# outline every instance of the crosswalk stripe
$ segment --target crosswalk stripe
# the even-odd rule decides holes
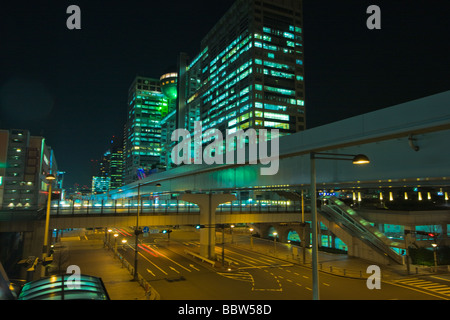
[[[415,279],[413,280],[399,280],[399,282],[407,284],[411,284],[422,283],[427,282],[423,280],[419,280]]]
[[[450,295],[450,287],[447,285],[442,284],[430,281],[420,279],[416,279],[412,278],[413,279],[406,279],[398,280],[397,282],[402,284],[407,285],[418,288],[431,291],[440,294],[446,295]]]
[[[422,285],[419,287],[422,287],[428,289],[435,290],[440,288],[443,289],[447,289],[450,287],[443,285],[430,285],[426,286]]]
[[[218,272],[217,274],[232,279],[240,281],[249,282],[253,282],[253,278],[252,275],[247,272],[226,273],[224,273]]]

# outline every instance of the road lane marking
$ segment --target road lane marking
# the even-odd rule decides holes
[[[171,266],[168,267],[179,274],[180,272]]]
[[[155,250],[153,250],[157,253],[167,259],[184,269],[188,271],[188,272],[192,272],[191,270],[183,266],[177,262],[171,259],[159,251]]]
[[[152,264],[162,272],[166,275],[168,275],[168,273],[163,270],[158,266],[151,261],[141,253],[139,251],[139,255],[140,255],[145,259]]]
[[[146,271],[154,276],[156,276],[151,270],[147,268]]]
[[[401,282],[400,281],[402,280],[399,280],[395,281],[386,281],[386,283],[396,286],[404,288],[410,290],[416,291],[422,294],[424,294],[439,298],[439,299],[450,300],[442,297],[443,296],[438,296],[434,294],[430,293],[430,291],[422,291],[425,289],[421,288],[417,288],[413,286],[408,286],[408,285]]]
[[[199,271],[201,270],[197,268],[192,264],[190,264],[190,267],[198,271]]]
[[[261,257],[257,259],[258,258],[251,258],[246,255],[227,249],[224,251],[228,251],[230,255],[231,253],[234,254],[238,255],[243,256],[248,259],[253,260],[256,262],[267,264],[268,263],[260,260],[265,260],[271,262],[272,264],[276,261],[271,261],[267,259]],[[250,263],[244,262],[248,264]],[[238,260],[235,258],[234,258],[234,259]]]
[[[434,276],[430,276],[431,278],[435,278],[440,280],[444,280],[445,281],[450,282],[450,279],[448,279],[440,277]]]
[[[253,276],[250,274],[251,273],[238,271],[238,272],[229,273],[225,272],[218,272],[216,273],[224,277],[239,281],[247,282],[251,282],[253,287],[254,287],[254,281]]]

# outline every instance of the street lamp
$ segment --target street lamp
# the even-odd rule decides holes
[[[437,249],[438,245],[435,243],[433,243],[431,244],[433,248],[434,258],[434,264],[435,268],[434,272],[437,272]]]
[[[274,254],[276,257],[276,238],[278,234],[277,232],[273,232],[272,234],[274,239]]]
[[[312,231],[312,274],[313,296],[313,300],[319,300],[319,291],[318,268],[318,242],[317,219],[317,206],[316,183],[316,176],[315,159],[340,160],[352,161],[353,164],[367,164],[371,162],[368,157],[362,154],[352,155],[348,154],[322,153],[312,152],[310,153],[311,187],[310,185],[311,208],[311,213],[312,219],[311,223]]]
[[[230,225],[231,240],[231,244],[235,243],[234,242],[233,228],[236,226],[232,225],[234,224]]]
[[[117,254],[117,237],[120,235],[117,233],[114,234],[115,239],[113,240],[115,240],[114,243],[114,252],[116,256]]]
[[[50,215],[51,202],[52,182],[57,178],[52,174],[47,174],[45,178],[48,184],[48,196],[47,201],[46,216],[44,232],[44,241],[42,255],[42,263],[44,263],[46,259],[48,250],[48,234]],[[41,277],[45,276],[45,269],[44,265],[42,265],[41,272]]]

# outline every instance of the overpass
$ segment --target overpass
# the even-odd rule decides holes
[[[124,214],[126,209],[120,213],[106,207],[107,203],[125,201],[149,200],[154,198],[169,200],[175,195],[179,200],[197,204],[197,209],[193,206],[186,206],[194,211],[188,212],[178,206],[178,212],[167,214],[143,214],[140,224],[159,225],[196,224],[206,222],[212,228],[206,228],[201,231],[205,235],[201,242],[205,248],[204,255],[212,253],[214,225],[218,223],[255,223],[300,222],[300,211],[283,210],[269,213],[240,211],[239,215],[231,212],[219,214],[215,208],[221,208],[221,203],[228,203],[229,199],[216,203],[214,209],[197,200],[182,198],[205,195],[220,196],[233,194],[241,202],[240,194],[245,191],[257,196],[266,191],[308,190],[311,176],[310,153],[317,152],[339,154],[365,154],[372,160],[368,166],[354,166],[349,162],[316,160],[316,171],[317,187],[321,189],[348,189],[356,191],[375,190],[389,190],[412,187],[416,188],[433,187],[448,191],[450,176],[450,149],[445,147],[450,139],[450,91],[441,93],[329,124],[280,138],[279,169],[277,174],[269,176],[260,175],[261,164],[183,165],[167,171],[154,174],[148,177],[104,194],[92,197],[88,201],[104,203],[100,207],[87,209],[84,215],[61,214],[59,205],[52,210],[52,227],[75,226],[104,226],[114,224],[135,225],[135,218]],[[448,214],[444,214],[441,220],[442,225],[448,225]],[[322,213],[322,218],[329,216],[330,211]],[[96,216],[95,210],[103,210]]]
[[[442,93],[310,129],[280,138],[280,161],[279,170],[276,175],[259,175],[261,164],[185,165],[163,172],[157,173],[103,195],[98,195],[95,199],[117,199],[137,196],[137,186],[141,185],[141,194],[148,194],[159,192],[183,192],[187,190],[195,192],[254,190],[265,188],[308,187],[310,182],[310,161],[309,156],[311,152],[325,152],[347,154],[366,154],[372,162],[365,166],[353,166],[350,162],[340,161],[317,161],[316,166],[318,188],[387,188],[397,186],[403,187],[434,186],[449,187],[450,167],[447,162],[450,157],[450,149],[445,147],[450,139],[450,91]]]

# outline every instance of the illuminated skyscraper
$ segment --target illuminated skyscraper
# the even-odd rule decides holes
[[[10,129],[12,130],[0,130],[0,208],[41,208],[46,204],[48,193],[48,184],[45,178],[47,174],[52,173],[59,180],[57,164],[54,153],[52,148],[46,144],[45,138],[38,136],[31,136],[29,130]],[[54,183],[53,188],[53,196],[57,198],[61,191]]]
[[[302,5],[300,0],[237,0],[227,12],[202,40],[200,53],[190,61],[182,54],[180,58],[179,97],[177,120],[178,127],[182,126],[188,129],[196,110],[200,110],[200,116],[198,120],[202,121],[203,129],[216,128],[225,133],[226,128],[234,131],[239,129],[256,128],[279,129],[282,136],[305,129],[304,78],[303,62]]]
[[[169,101],[164,95],[161,90],[160,80],[141,76],[137,76],[130,87],[128,97],[128,110],[127,121],[124,134],[124,183],[127,184],[142,178],[142,175],[159,165],[161,148],[160,144],[161,134],[161,130],[160,123],[162,119],[169,111]]]
[[[94,176],[101,177],[109,177],[110,179],[109,189],[112,190],[123,186],[123,140],[121,137],[113,136],[110,141],[110,146],[108,150],[104,153],[99,163],[99,167],[97,171]]]
[[[107,192],[110,190],[111,177],[94,176],[92,178],[92,192],[93,194],[97,194]]]

